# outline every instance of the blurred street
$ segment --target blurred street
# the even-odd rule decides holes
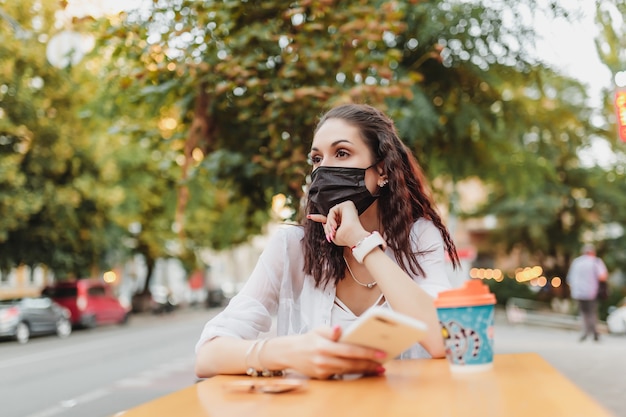
[[[126,326],[113,325],[98,327],[92,330],[76,330],[66,339],[60,339],[54,336],[33,338],[26,346],[10,341],[0,341],[0,416],[7,417],[106,417],[195,383],[196,379],[193,373],[194,345],[210,312],[206,310],[182,310],[170,314],[162,315],[133,315]]]

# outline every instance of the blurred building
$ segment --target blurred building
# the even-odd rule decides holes
[[[42,288],[53,280],[53,274],[47,269],[41,266],[34,268],[27,266],[22,266],[6,271],[0,271],[0,299],[6,299],[27,296],[36,296],[40,294]]]

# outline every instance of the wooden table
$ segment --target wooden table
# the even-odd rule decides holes
[[[483,417],[535,417],[539,416],[560,417],[601,417],[612,415],[567,379],[536,353],[495,355],[494,369],[478,373],[458,375],[451,373],[445,360],[427,360],[393,361],[386,364],[386,376],[344,380],[308,380],[305,390],[277,394],[231,392],[223,387],[229,382],[250,379],[244,376],[219,376],[205,380],[194,385],[116,415],[120,417],[305,417],[395,416],[430,417],[478,416]]]

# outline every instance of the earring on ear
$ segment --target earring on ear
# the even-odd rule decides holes
[[[383,179],[378,182],[379,189],[380,188],[381,188],[385,187],[388,183],[388,179],[386,178]]]

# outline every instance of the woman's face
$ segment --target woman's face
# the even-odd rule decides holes
[[[375,162],[373,153],[361,137],[359,129],[343,120],[335,118],[332,118],[325,121],[319,128],[314,137],[310,155],[313,166],[313,170],[321,166],[360,168],[368,168]],[[365,172],[365,179],[367,187],[372,194],[376,194],[378,190],[377,182],[379,177],[378,168],[375,166]]]

